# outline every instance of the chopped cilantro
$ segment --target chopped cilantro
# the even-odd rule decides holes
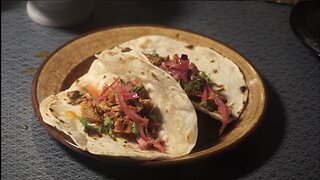
[[[99,132],[100,131],[102,133],[106,132],[107,130],[106,126],[105,126],[103,122],[100,126]]]
[[[107,125],[112,124],[111,119],[110,117],[105,117],[103,122],[104,126],[109,126]]]
[[[156,52],[155,48],[152,52],[152,56],[158,56],[160,55]]]
[[[135,122],[132,124],[132,133],[136,134],[137,136],[138,132],[138,127]]]
[[[200,76],[205,80],[207,81],[205,82],[211,83],[210,76],[206,73],[202,71],[200,71]]]
[[[124,80],[120,79],[121,86],[125,86],[126,84],[126,82]]]
[[[135,86],[137,87],[134,87],[128,91],[131,93],[132,92],[137,92],[144,88],[144,86]]]
[[[211,81],[213,80],[211,80],[209,75],[206,73],[202,71],[200,71],[200,76],[212,87],[214,87],[216,84]]]
[[[88,124],[87,120],[83,117],[80,117],[79,121],[81,122],[81,123],[85,128],[86,129],[97,131],[98,130],[94,127]]]
[[[110,127],[112,124],[112,120],[108,117],[104,118],[104,120],[102,124],[101,122],[100,129],[101,134],[102,133],[107,132],[108,128],[110,129]]]
[[[112,128],[109,128],[108,135],[112,138],[114,138],[114,134]]]
[[[203,101],[205,102],[201,102],[199,105],[204,108],[207,108],[208,106],[208,105],[207,101]]]
[[[202,85],[201,81],[197,80],[193,80],[188,83],[184,84],[184,88],[187,89],[193,90],[191,91],[193,92],[200,91],[202,87]]]
[[[83,117],[79,117],[81,118],[79,120],[84,127],[88,126],[87,120]]]

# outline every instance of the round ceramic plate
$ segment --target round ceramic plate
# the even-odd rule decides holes
[[[39,69],[34,79],[32,89],[32,95],[33,107],[41,123],[52,136],[60,142],[70,148],[83,154],[102,160],[113,163],[132,163],[142,165],[155,165],[172,164],[195,160],[217,154],[229,148],[242,140],[256,127],[262,116],[265,108],[266,102],[265,89],[262,81],[256,70],[253,67],[246,59],[234,50],[219,42],[204,36],[180,29],[158,26],[123,26],[104,29],[89,33],[77,38],[62,46],[54,52],[51,55],[42,65]],[[229,126],[225,133],[220,137],[217,136],[220,125],[219,121],[215,120],[204,114],[198,112],[198,125],[199,133],[196,145],[190,154],[186,156],[174,159],[166,160],[142,161],[133,160],[128,158],[120,157],[99,156],[91,154],[78,148],[76,144],[67,135],[56,129],[44,123],[39,111],[39,103],[46,97],[59,92],[68,88],[77,78],[86,73],[94,59],[94,54],[126,41],[146,35],[162,35],[177,39],[191,44],[209,47],[230,59],[240,68],[245,77],[249,92],[249,98],[246,106],[240,118]]]

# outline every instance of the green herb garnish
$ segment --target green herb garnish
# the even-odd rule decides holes
[[[88,126],[87,120],[83,117],[79,117],[81,118],[79,120],[84,127]]]
[[[105,117],[103,122],[104,126],[110,126],[108,125],[112,124],[111,118],[109,117]]]
[[[200,71],[200,75],[206,82],[211,83],[210,76],[206,73],[202,71]]]
[[[211,81],[210,76],[206,73],[202,71],[200,71],[200,75],[202,79],[203,78],[211,87],[214,87],[216,84]]]
[[[188,83],[184,84],[184,88],[187,89],[189,89],[193,91],[191,92],[201,91],[202,85],[201,81],[197,80],[193,80]]]
[[[132,133],[136,134],[137,136],[138,132],[138,127],[135,122],[133,122],[132,127]]]
[[[97,128],[94,127],[88,124],[87,120],[83,117],[80,117],[79,121],[80,121],[83,126],[87,129],[97,131]]]
[[[126,82],[124,80],[120,79],[121,86],[125,86],[126,84]]]
[[[155,48],[152,52],[152,56],[158,56],[160,55],[156,52]]]
[[[128,91],[131,93],[132,92],[136,92],[136,93],[145,87],[143,86],[138,86],[134,87]]]
[[[107,131],[107,128],[104,124],[103,122],[100,126],[100,130],[99,128],[100,133],[103,133]]]
[[[112,128],[109,128],[108,135],[112,138],[114,138],[114,134]]]
[[[205,102],[201,102],[199,105],[204,108],[208,108],[208,104],[207,101],[203,101]]]
[[[101,123],[100,128],[100,132],[103,133],[107,132],[108,128],[112,128],[110,127],[113,123],[111,119],[112,118],[107,117],[105,118],[104,119],[103,123]]]

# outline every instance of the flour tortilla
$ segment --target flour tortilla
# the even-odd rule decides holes
[[[97,56],[97,58],[92,64],[88,72],[72,84],[70,88],[56,95],[52,95],[44,99],[40,105],[40,111],[43,118],[44,122],[58,129],[71,137],[78,147],[93,154],[112,156],[120,156],[143,160],[177,158],[189,154],[195,145],[198,133],[196,112],[187,96],[179,85],[171,76],[149,64],[142,60],[145,56],[141,53],[134,51],[123,53],[117,49],[113,49]],[[161,118],[162,122],[159,134],[159,138],[165,141],[165,153],[161,153],[155,150],[141,150],[136,142],[131,142],[125,143],[125,139],[117,138],[115,142],[109,136],[104,135],[100,138],[94,138],[89,136],[84,132],[84,128],[78,119],[74,120],[64,114],[67,111],[74,111],[80,118],[80,105],[74,105],[68,104],[67,92],[81,89],[90,84],[95,84],[102,89],[105,84],[109,85],[118,77],[126,81],[133,78],[139,79],[144,85],[156,107],[160,110],[156,116]]]
[[[152,54],[155,52],[161,56],[165,57],[169,55],[171,58],[175,54],[181,55],[182,54],[187,54],[191,63],[193,63],[197,66],[200,71],[204,71],[209,75],[211,80],[219,85],[223,85],[224,90],[219,92],[227,99],[227,104],[231,111],[232,115],[231,119],[235,119],[240,116],[247,102],[248,98],[248,89],[243,74],[237,65],[231,60],[223,56],[214,50],[210,48],[193,45],[171,38],[163,36],[155,35],[151,35],[149,36],[145,36],[125,42],[119,45],[119,48],[123,48],[128,47],[135,50],[142,52],[146,54]],[[214,112],[215,117],[221,120],[221,116],[218,112]]]

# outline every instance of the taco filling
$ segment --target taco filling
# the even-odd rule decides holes
[[[101,92],[93,85],[87,86],[86,91],[81,92],[79,91],[70,91],[67,95],[69,98],[71,104],[80,104],[80,108],[81,116],[79,120],[84,127],[84,130],[89,136],[97,138],[102,137],[103,134],[115,139],[116,137],[120,137],[130,142],[137,142],[142,150],[150,150],[155,149],[160,152],[164,152],[164,141],[158,139],[158,133],[161,122],[156,117],[153,113],[154,105],[143,85],[139,80],[133,79],[126,82],[118,78],[110,85],[105,85],[101,91]]]
[[[197,120],[197,116],[192,104],[188,97],[178,83],[167,73],[152,65],[144,60],[145,56],[138,51],[122,52],[118,49],[103,51],[105,52],[98,55],[91,65],[87,73],[80,77],[66,90],[49,96],[42,100],[39,107],[43,121],[47,124],[57,129],[70,137],[75,144],[71,144],[83,150],[96,155],[101,155],[117,157],[126,157],[139,160],[170,159],[180,157],[189,154],[195,145],[197,140],[198,133]]]
[[[236,64],[231,56],[218,52],[214,47],[216,45],[205,42],[201,43],[206,46],[194,44],[185,41],[185,37],[179,36],[172,37],[159,35],[145,35],[120,44],[118,48],[129,48],[133,50],[142,52],[148,58],[141,58],[145,61],[163,70],[174,78],[186,93],[193,104],[194,108],[209,115],[214,119],[219,120],[222,124],[219,132],[220,136],[224,131],[225,127],[232,121],[238,119],[242,122],[241,115],[249,99],[249,93],[244,75],[241,71],[240,67]]]
[[[210,112],[214,112],[216,111],[221,115],[222,123],[219,133],[221,135],[226,127],[230,121],[230,116],[231,114],[228,106],[226,105],[227,101],[218,91],[223,90],[223,86],[217,84],[212,81],[207,73],[200,71],[194,63],[190,63],[188,56],[182,53],[180,58],[176,53],[171,59],[169,56],[165,57],[160,57],[155,51],[151,54],[146,54],[147,57],[152,64],[159,67],[171,75],[179,83],[186,93],[191,101],[196,104]]]

